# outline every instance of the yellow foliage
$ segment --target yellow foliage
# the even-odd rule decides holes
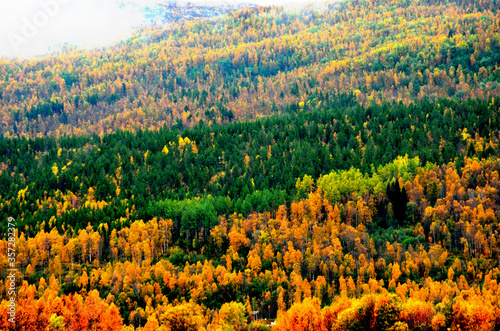
[[[162,152],[166,154],[167,156],[169,152],[169,151],[168,147],[165,145],[164,146],[162,150]]]
[[[52,171],[55,176],[57,176],[57,175],[59,171],[58,167],[56,163],[54,163],[54,165],[52,167]]]

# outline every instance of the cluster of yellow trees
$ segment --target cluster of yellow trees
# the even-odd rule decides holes
[[[475,1],[462,4],[419,0],[402,4],[398,1],[348,1],[329,6],[323,11],[288,12],[276,7],[240,11],[224,18],[179,23],[167,28],[146,28],[128,40],[104,50],[81,50],[69,48],[61,54],[28,60],[0,59],[0,124],[6,136],[28,136],[96,133],[100,135],[120,129],[132,130],[176,126],[191,126],[202,121],[206,123],[221,123],[235,119],[250,119],[284,110],[289,103],[300,104],[302,108],[319,106],[309,97],[313,91],[332,92],[354,91],[361,104],[395,99],[408,103],[416,98],[453,96],[457,98],[498,96],[500,89],[498,85],[499,19],[493,3]]]

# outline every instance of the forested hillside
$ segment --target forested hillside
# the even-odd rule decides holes
[[[274,7],[254,9],[236,12],[224,18],[179,23],[165,29],[155,28],[144,29],[131,38],[107,49],[87,50],[68,49],[64,54],[37,59],[21,60],[0,60],[0,102],[1,132],[6,136],[52,136],[112,133],[117,129],[130,130],[159,128],[164,126],[178,128],[191,127],[198,123],[223,123],[285,112],[288,105],[309,108],[314,101],[313,93],[354,91],[360,104],[379,103],[386,100],[402,100],[405,104],[424,97],[488,98],[500,96],[500,73],[498,66],[500,59],[498,1],[421,1],[343,1],[328,5],[328,9],[319,11],[311,9],[293,12]]]
[[[292,12],[273,7],[240,11],[223,18],[183,23],[168,29],[147,29],[117,46],[93,51],[68,50],[59,56],[25,60],[1,60],[0,101],[3,122],[0,155],[0,330],[489,330],[500,329],[500,157],[500,45],[498,1],[346,1],[328,5],[326,9]],[[7,218],[16,219],[16,325],[8,321],[10,283],[6,278],[10,264]]]
[[[101,323],[116,323],[105,327],[120,329],[122,323],[138,328],[160,322],[176,330],[176,323],[187,323],[194,329],[239,325],[243,328],[254,318],[279,318],[277,328],[289,329],[288,321],[305,309],[325,328],[354,329],[360,320],[349,316],[355,313],[377,325],[394,324],[400,315],[409,327],[475,325],[481,321],[486,329],[495,325],[500,311],[496,299],[499,248],[497,244],[500,197],[498,193],[499,170],[498,101],[486,100],[423,102],[406,106],[401,103],[360,107],[352,95],[339,95],[324,101],[325,109],[220,126],[199,126],[180,132],[163,129],[157,131],[119,132],[101,137],[5,139],[1,142],[1,217],[15,215],[20,232],[18,242],[19,275],[26,281],[20,291],[21,326],[40,325],[41,329],[50,324],[50,318],[61,318],[68,329],[102,327]],[[473,300],[484,293],[491,293],[487,306]],[[103,315],[95,321],[88,316],[96,304]],[[373,317],[366,309],[390,309]],[[7,254],[2,254],[2,265],[7,265]],[[481,292],[461,292],[471,288]]]

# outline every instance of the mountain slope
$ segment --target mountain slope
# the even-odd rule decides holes
[[[185,23],[166,30],[150,29],[113,48],[88,52],[71,50],[56,57],[21,62],[3,61],[6,86],[2,91],[4,129],[38,137],[0,137],[0,220],[0,277],[0,330],[211,330],[500,330],[500,157],[500,100],[498,96],[498,3],[477,1],[436,2],[426,1],[381,2],[339,2],[324,13],[307,9],[297,14],[270,7],[239,12],[223,19]],[[12,321],[12,290],[16,300],[15,325]],[[78,135],[55,137],[69,131]]]
[[[300,12],[288,12],[278,8],[262,8],[236,12],[224,18],[186,22],[164,29],[144,29],[135,36],[113,47],[89,51],[70,50],[58,56],[28,60],[2,60],[0,68],[0,101],[1,131],[5,136],[28,136],[73,134],[108,133],[120,129],[171,127],[189,127],[198,122],[221,123],[283,112],[288,104],[296,104],[306,109],[316,106],[311,94],[318,91],[342,92],[354,91],[360,103],[368,103],[391,99],[402,100],[406,103],[415,98],[447,96],[457,98],[499,96],[500,70],[499,21],[496,1],[482,2],[446,3],[438,1],[389,2],[383,1],[362,2],[349,1],[331,5],[324,11],[304,10]]]

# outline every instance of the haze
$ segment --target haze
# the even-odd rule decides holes
[[[0,56],[25,58],[44,54],[65,44],[91,48],[106,46],[129,36],[142,23],[144,18],[138,6],[166,2],[161,0],[19,0],[0,0]],[[266,0],[244,0],[243,3],[254,3],[262,5],[271,4],[282,5],[286,7],[296,7],[313,0],[278,0],[274,1]],[[207,1],[195,0],[191,3],[222,3],[219,1]],[[229,0],[224,3],[235,3]],[[124,2],[128,5],[120,5]]]

